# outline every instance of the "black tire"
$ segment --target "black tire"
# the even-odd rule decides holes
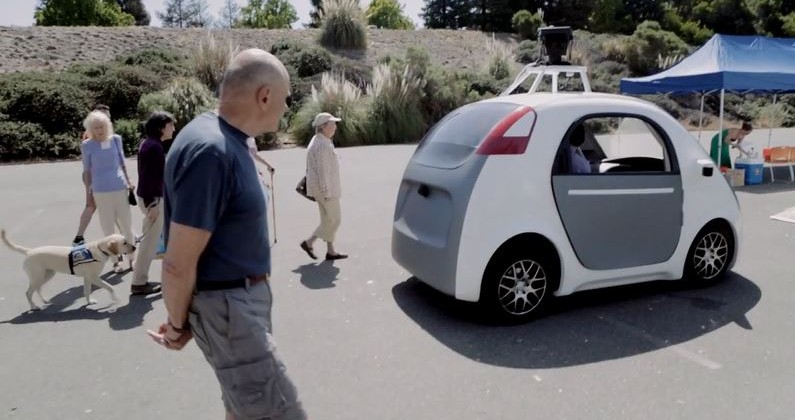
[[[522,249],[535,251],[501,250],[493,257],[485,271],[481,287],[481,297],[480,302],[487,314],[490,321],[506,324],[515,324],[527,322],[535,318],[542,313],[558,284],[558,271],[555,258],[548,252],[540,251],[539,247],[521,246]]]
[[[730,229],[721,223],[710,223],[699,231],[689,249],[685,263],[684,272],[685,279],[697,285],[706,285],[713,284],[723,279],[731,264],[735,253],[735,242],[734,237]]]

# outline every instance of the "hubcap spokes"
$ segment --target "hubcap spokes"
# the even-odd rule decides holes
[[[729,256],[728,240],[721,233],[713,232],[704,236],[698,243],[693,256],[694,260],[693,262],[696,273],[703,279],[708,280],[713,278],[718,275],[727,263]]]
[[[501,278],[498,285],[498,299],[504,310],[513,315],[524,315],[534,310],[540,303],[544,297],[547,285],[547,281],[545,273],[541,265],[531,260],[522,260],[514,263],[507,269]]]

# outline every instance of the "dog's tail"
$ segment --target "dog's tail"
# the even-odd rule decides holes
[[[6,232],[4,229],[0,229],[0,238],[1,236],[3,242],[10,248],[18,252],[25,254],[29,251],[29,249],[14,244],[9,241],[6,236]]]

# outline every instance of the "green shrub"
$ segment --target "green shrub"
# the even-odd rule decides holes
[[[123,141],[124,151],[126,155],[136,155],[137,153],[138,145],[140,141],[144,136],[142,123],[137,120],[125,120],[117,120],[114,125],[114,131],[122,137]]]
[[[186,75],[189,63],[187,57],[183,54],[171,49],[159,48],[146,48],[118,58],[118,62],[125,65],[144,67],[154,72],[159,75],[169,77],[182,76]]]
[[[233,57],[239,51],[239,46],[230,40],[219,40],[211,33],[209,33],[200,40],[192,57],[191,68],[193,76],[209,88],[211,92],[217,92],[219,86],[226,68]]]
[[[685,21],[679,28],[677,33],[681,36],[683,40],[692,45],[698,45],[702,44],[708,40],[714,35],[713,31],[705,27],[698,22],[690,21]]]
[[[91,94],[77,86],[74,80],[50,73],[31,74],[27,73],[20,73],[4,78],[0,85],[0,96],[3,104],[0,112],[6,113],[11,120],[39,124],[43,130],[50,134],[55,134],[65,132],[76,132],[81,130],[83,120],[93,104],[94,100]]]
[[[430,125],[434,124],[450,112],[466,103],[469,90],[469,83],[466,79],[455,72],[432,66],[426,74],[425,79],[424,94],[422,100],[422,111],[425,121]]]
[[[310,124],[319,112],[329,112],[343,119],[338,124],[338,128],[334,139],[336,144],[343,147],[367,144],[366,131],[368,103],[362,97],[361,90],[345,79],[343,75],[323,73],[319,90],[313,86],[311,97],[306,100],[293,119],[290,131],[296,144],[305,145],[309,142],[314,134],[314,129]]]
[[[177,78],[165,90],[145,95],[139,100],[137,108],[139,117],[146,118],[155,110],[164,110],[170,112],[176,120],[175,126],[178,130],[182,128],[196,116],[215,107],[216,101],[212,94],[206,86],[196,79],[192,78]]]
[[[402,72],[396,71],[386,64],[381,64],[374,69],[373,84],[369,87],[367,92],[370,97],[370,105],[368,130],[368,142],[372,144],[393,143],[400,143],[408,141],[419,141],[426,128],[420,108],[421,99],[423,92],[424,81],[420,76],[412,74],[407,65]]]
[[[659,70],[657,58],[661,56],[686,55],[689,51],[688,46],[675,34],[671,32],[662,30],[659,23],[652,21],[645,21],[638,26],[633,34],[623,46],[623,55],[631,71],[635,74],[647,74]]]
[[[540,51],[539,50],[537,41],[524,40],[518,44],[516,52],[516,60],[521,63],[527,64],[536,62],[538,60]]]
[[[114,119],[121,119],[134,117],[138,102],[143,95],[162,89],[165,81],[152,71],[143,67],[125,65],[113,68],[97,79],[88,80],[84,85],[88,91],[95,93],[95,101],[109,106]]]
[[[108,63],[78,63],[67,68],[65,72],[75,75],[83,79],[87,78],[92,79],[98,78],[105,75],[108,72],[113,69],[114,66]]]
[[[47,144],[49,140],[49,136],[40,125],[28,122],[4,121],[0,123],[0,156],[4,161],[23,160],[41,156],[47,149]]]
[[[520,10],[514,14],[511,21],[512,23],[512,27],[523,39],[536,39],[538,30],[543,23],[543,20],[539,13],[534,14],[527,10]]]
[[[308,77],[330,70],[332,65],[332,59],[330,53],[323,49],[298,42],[288,41],[280,41],[271,46],[271,53],[275,55],[286,65],[294,68],[298,77]]]
[[[322,24],[321,29],[320,43],[327,47],[345,49],[355,49],[357,50],[366,49],[367,43],[367,36],[365,18],[357,0],[325,0],[322,2],[323,8],[321,15]]]

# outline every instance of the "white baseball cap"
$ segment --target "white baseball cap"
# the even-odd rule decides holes
[[[312,124],[313,127],[317,127],[322,125],[328,122],[338,122],[342,120],[327,112],[323,112],[316,115]]]

